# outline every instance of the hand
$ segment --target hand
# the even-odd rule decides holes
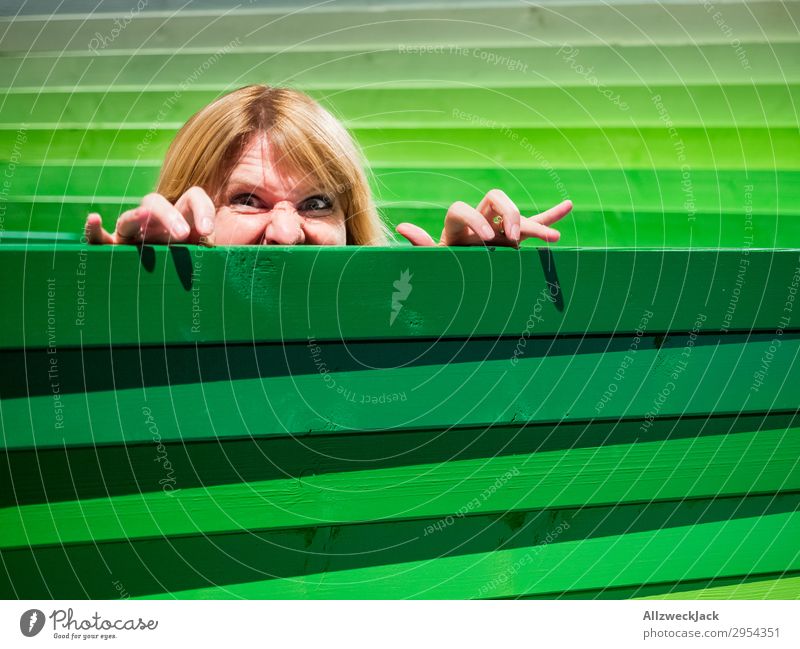
[[[482,245],[505,246],[518,248],[521,241],[534,237],[550,242],[559,241],[560,232],[548,226],[566,216],[572,209],[573,205],[570,200],[566,200],[540,214],[529,217],[523,217],[516,206],[502,190],[494,189],[488,192],[476,209],[463,202],[455,202],[446,213],[444,229],[438,245],[425,230],[411,223],[400,223],[395,230],[416,246],[463,246]]]
[[[96,213],[89,214],[85,226],[85,237],[90,244],[131,244],[210,243],[213,234],[216,209],[213,202],[201,187],[190,187],[176,202],[174,206],[163,196],[157,193],[151,193],[143,198],[139,207],[125,212],[118,218],[114,232],[110,233],[103,229],[101,216]]]

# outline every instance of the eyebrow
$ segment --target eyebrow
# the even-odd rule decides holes
[[[257,188],[261,187],[261,183],[254,182],[250,179],[246,178],[230,178],[227,184],[227,188],[234,187],[242,187]]]
[[[226,189],[230,191],[233,188],[247,190],[251,193],[255,193],[255,191],[262,188],[261,183],[254,183],[251,179],[239,178],[231,178],[228,183]],[[307,198],[313,196],[321,194],[328,196],[332,199],[336,196],[328,191],[321,185],[314,184],[305,186],[303,191],[300,193],[303,198]]]

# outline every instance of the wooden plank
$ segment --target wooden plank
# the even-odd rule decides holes
[[[370,169],[373,190],[382,209],[408,210],[415,214],[421,211],[445,208],[457,199],[476,205],[489,188],[501,187],[513,198],[524,214],[540,212],[563,199],[558,182],[575,205],[570,220],[588,211],[594,218],[598,212],[628,212],[637,217],[636,232],[646,229],[642,221],[651,213],[687,212],[687,198],[681,187],[681,171],[676,169],[579,169],[563,168],[545,169],[541,165],[527,168],[463,167],[428,167],[374,167]],[[27,211],[36,203],[35,225],[46,221],[57,223],[54,214],[60,214],[62,219],[83,216],[85,207],[101,202],[114,212],[152,191],[156,185],[160,164],[105,164],[101,161],[83,160],[65,164],[0,164],[0,174],[9,181],[5,229],[14,229],[14,220],[23,218],[18,212]],[[768,215],[775,219],[800,214],[800,170],[775,169],[771,170],[693,169],[691,175],[694,209],[700,213],[709,213],[742,219],[745,213],[759,217],[754,225],[761,225]],[[781,218],[778,224],[784,228],[792,219]],[[583,233],[590,224],[582,224],[580,229]],[[757,201],[747,199],[748,190]]]
[[[43,16],[67,16],[71,14],[107,14],[113,16],[125,15],[131,11],[130,0],[106,0],[99,6],[92,0],[73,0],[68,4],[53,5],[49,0],[26,0],[22,5],[13,0],[3,0],[0,4],[0,15]],[[319,8],[319,3],[314,0],[253,0],[247,4],[251,8],[285,11],[299,8],[308,9]],[[322,7],[331,8],[344,6],[351,9],[357,7],[365,9],[372,8],[384,8],[403,4],[403,0],[330,0]],[[147,4],[150,11],[171,12],[186,8],[185,0],[158,0],[157,4]],[[225,0],[192,0],[191,10],[214,10],[229,9],[230,5]],[[437,5],[456,4],[464,0],[437,0]],[[540,4],[547,4],[553,0],[540,0]],[[565,0],[554,0],[558,3]]]
[[[692,331],[700,315],[705,317],[697,329],[707,333],[716,331],[792,329],[791,311],[784,313],[798,280],[799,250],[688,250],[566,249],[410,248],[332,247],[322,255],[317,247],[241,247],[210,249],[183,247],[93,247],[70,244],[6,245],[0,251],[0,285],[8,306],[0,316],[0,348],[45,348],[52,342],[59,348],[78,345],[267,342],[306,343],[310,340],[379,339],[417,337],[509,336],[507,361],[521,336],[625,333],[635,331],[647,314],[647,332]],[[393,285],[408,268],[412,290],[397,312],[392,310]],[[48,332],[49,317],[58,325],[54,339]]]
[[[436,524],[440,528],[429,534],[420,533],[425,520],[374,522],[368,524],[269,531],[250,531],[219,535],[199,532],[194,535],[122,542],[34,547],[3,551],[5,571],[0,571],[0,594],[6,597],[49,598],[115,598],[122,587],[128,595],[176,597],[307,596],[374,598],[379,597],[518,597],[526,594],[585,593],[587,587],[628,587],[628,596],[664,581],[736,578],[751,572],[775,572],[798,566],[796,539],[797,495],[654,503],[467,516]]]
[[[774,247],[794,245],[800,236],[800,173],[793,171],[692,170],[691,176],[694,219],[687,228],[688,213],[680,170],[543,169],[423,168],[384,167],[371,169],[381,214],[391,224],[410,220],[434,234],[440,231],[445,209],[456,197],[476,205],[488,188],[501,187],[513,197],[524,214],[538,213],[561,200],[567,193],[577,207],[558,227],[563,234],[559,246],[612,246]],[[0,175],[9,170],[10,186],[4,221],[6,231],[36,230],[80,235],[87,213],[97,210],[110,222],[154,188],[158,170],[156,165],[102,165],[98,162],[66,165],[0,165]]]
[[[330,473],[316,473],[313,464],[297,477],[180,488],[181,474],[163,470],[169,457],[166,451],[152,452],[151,462],[160,462],[164,479],[173,479],[166,491],[151,480],[141,485],[147,492],[3,508],[0,512],[3,548],[66,543],[95,542],[192,534],[200,530],[207,533],[420,518],[417,534],[425,534],[431,520],[473,513],[500,513],[508,511],[608,505],[613,503],[705,498],[800,490],[800,428],[718,436],[714,435],[652,442],[638,441],[594,447],[408,465]]]
[[[43,16],[56,17],[73,17],[77,14],[90,14],[115,17],[129,15],[133,7],[128,0],[104,0],[100,6],[91,0],[72,0],[67,4],[59,4],[55,5],[47,0],[26,0],[22,3],[12,0],[1,0],[0,5],[0,15],[30,17],[30,19],[39,19]],[[188,9],[185,0],[159,0],[155,2],[148,2],[146,8],[149,13],[163,14],[167,12],[171,14],[179,10],[190,11],[229,10],[231,5],[224,0],[193,0]],[[314,0],[250,0],[245,8],[285,12],[298,9],[311,10],[321,6]],[[404,4],[399,0],[329,0],[322,7],[328,9],[344,7],[351,9],[358,7],[364,10],[385,8]],[[438,5],[452,4],[456,0],[437,0]],[[553,0],[540,0],[543,5]]]
[[[27,0],[24,5],[17,7],[14,0],[4,0],[0,15],[38,16],[69,17],[70,14],[89,13],[120,15],[131,9],[127,0],[106,0],[99,8],[89,0],[74,0],[68,5],[53,6],[46,0]],[[290,9],[316,10],[337,10],[358,8],[365,11],[403,7],[406,3],[402,0],[331,0],[323,6],[311,0],[254,0],[250,9],[264,10],[285,13]],[[586,0],[539,0],[538,5],[559,8],[574,5],[610,5],[630,4],[632,0]],[[436,7],[461,7],[466,4],[474,6],[492,7],[497,5],[499,0],[437,0]],[[152,13],[174,12],[179,9],[186,9],[185,2],[178,0],[159,0],[156,6],[148,5],[147,9]],[[217,10],[230,7],[224,0],[196,0],[192,5],[192,10]],[[665,0],[661,4],[667,7],[677,4],[685,4],[685,0]],[[726,0],[730,3],[738,0]],[[766,0],[754,0],[761,3]]]
[[[99,445],[84,447],[40,448],[4,452],[0,468],[0,507],[6,507],[108,497],[178,488],[182,489],[292,478],[300,480],[309,475],[336,474],[344,481],[348,472],[425,465],[437,466],[447,462],[511,456],[522,457],[556,458],[559,453],[566,460],[570,451],[636,443],[643,433],[641,420],[604,421],[589,422],[533,423],[475,428],[451,427],[440,431],[406,430],[400,434],[390,431],[359,435],[357,445],[352,435],[314,435],[253,438],[210,443],[206,440],[170,442],[153,434],[148,442],[115,446]],[[785,442],[790,448],[798,413],[670,418],[656,418],[646,431],[646,441],[650,443],[713,437],[723,446],[723,437],[755,436],[761,430],[768,437],[785,430]],[[155,455],[169,458],[169,471],[162,463],[153,461]],[[784,452],[770,461],[783,461]],[[751,479],[761,481],[760,470]]]
[[[788,571],[780,571],[776,573],[750,573],[738,576],[724,577],[714,577],[707,579],[641,584],[627,587],[580,590],[522,596],[520,599],[580,599],[584,600],[609,599],[726,599],[735,594],[735,599],[795,599],[800,593],[797,587],[798,572]]]
[[[796,495],[775,499],[789,510],[771,515],[764,507],[764,500],[754,498],[752,502],[722,499],[718,504],[728,510],[741,505],[736,518],[714,517],[720,510],[702,501],[677,506],[694,515],[678,526],[669,511],[661,513],[671,523],[656,525],[648,533],[629,527],[609,536],[572,540],[562,535],[555,542],[545,543],[547,536],[532,530],[537,540],[527,547],[497,550],[386,565],[304,575],[290,579],[269,579],[236,584],[223,584],[149,596],[156,599],[235,598],[363,598],[368,590],[370,598],[465,598],[510,597],[548,592],[622,586],[679,579],[697,579],[753,572],[776,572],[800,569],[800,554],[795,541],[800,529]],[[552,519],[548,530],[555,530],[566,518],[560,511]],[[586,509],[581,514],[609,514],[608,510]],[[567,519],[570,526],[565,535],[573,529],[572,519]],[[757,513],[750,517],[745,513],[748,509]]]
[[[461,128],[391,129],[359,127],[351,130],[371,164],[386,166],[439,164],[456,166],[517,165],[539,166],[544,159],[548,166],[589,166],[615,169],[623,167],[657,167],[679,169],[683,166],[766,169],[800,167],[800,131],[796,128],[683,128],[677,141],[666,128],[518,128],[509,132],[496,128]],[[26,132],[22,154],[27,162],[79,158],[161,160],[177,129],[166,128],[76,129],[31,129]],[[18,129],[0,129],[0,141],[11,150],[19,135]]]
[[[773,599],[792,600],[800,599],[800,576],[795,576],[794,575],[730,585],[683,591],[639,598],[643,599],[656,599],[727,600],[733,599],[740,600],[750,599],[757,600]]]
[[[94,46],[98,52],[162,48],[221,47],[233,41],[240,47],[258,46],[319,48],[362,47],[409,44],[450,43],[455,45],[553,43],[571,42],[580,45],[615,42],[620,44],[729,43],[731,38],[717,25],[703,5],[675,4],[667,6],[644,2],[614,6],[571,4],[556,8],[506,5],[460,7],[456,21],[450,8],[389,8],[376,15],[356,8],[278,13],[256,9],[222,12],[141,12],[111,39],[114,17],[104,14],[16,19],[12,30],[6,30],[13,19],[0,19],[0,28],[5,34],[2,45],[4,51],[86,51]],[[766,42],[795,39],[800,13],[796,4],[777,2],[739,3],[725,5],[725,22],[740,41]],[[107,40],[97,39],[96,34],[107,35]]]
[[[758,214],[749,211],[729,212],[697,210],[691,214],[692,221],[687,225],[689,213],[686,209],[674,211],[602,207],[597,210],[579,206],[555,227],[561,232],[558,247],[580,247],[684,248],[739,248],[750,245],[754,247],[767,248],[793,247],[800,238],[800,215],[791,214],[792,209]],[[441,232],[443,217],[448,207],[417,209],[405,206],[381,205],[379,211],[392,227],[401,222],[414,222],[437,238]],[[65,216],[60,222],[62,231],[70,223],[74,223],[72,233],[79,233],[87,211],[82,211],[69,221]],[[524,214],[536,214],[561,201],[562,197],[551,191],[554,196],[552,201],[528,210],[520,208]],[[57,230],[59,222],[56,218],[42,223],[42,229]],[[536,238],[522,243],[523,248],[541,246],[542,242]],[[115,215],[121,213],[111,208],[106,214]]]
[[[305,89],[350,128],[361,126],[394,128],[458,127],[467,124],[494,122],[513,128],[526,127],[583,127],[589,116],[595,127],[663,126],[663,119],[653,105],[655,95],[668,108],[671,121],[677,126],[737,127],[789,127],[797,125],[796,105],[800,103],[800,84],[785,84],[674,86],[651,85],[647,88],[627,85],[607,86],[607,90],[619,101],[612,101],[597,89],[573,85],[556,87],[422,88],[411,85],[404,88],[359,88],[334,91]],[[5,96],[0,109],[0,124],[14,129],[22,125],[53,128],[78,128],[86,126],[109,128],[126,126],[147,129],[154,125],[169,128],[179,128],[187,118],[220,96],[216,91],[188,91],[176,97],[174,91],[116,91],[113,87],[93,92],[18,92]]]
[[[141,351],[131,348],[110,362],[104,349],[93,355],[78,351],[5,356],[20,372],[3,379],[2,411],[5,449],[152,442],[151,417],[162,440],[219,439],[414,429],[506,425],[522,422],[586,421],[598,417],[611,419],[795,410],[798,405],[797,383],[800,378],[800,333],[751,335],[696,336],[647,336],[636,343],[633,336],[528,340],[515,359],[517,341],[475,340],[466,347],[463,340],[382,344],[310,345],[196,349],[186,347],[174,353],[156,347]]]
[[[518,87],[551,88],[591,87],[595,78],[610,86],[670,85],[674,86],[752,84],[753,80],[729,43],[709,44],[702,43],[618,46],[612,43],[579,46],[577,53],[562,49],[563,43],[552,44],[528,42],[523,45],[491,44],[481,38],[479,50],[472,49],[465,57],[460,50],[443,48],[418,54],[402,53],[397,46],[352,47],[337,51],[276,48],[261,44],[257,47],[237,48],[222,56],[216,56],[217,49],[199,46],[193,48],[137,49],[123,53],[102,50],[98,56],[87,50],[50,53],[30,52],[7,52],[0,70],[0,87],[10,93],[62,93],[131,92],[148,97],[151,92],[167,92],[171,98],[183,82],[186,92],[211,91],[219,93],[252,83],[266,83],[311,89],[350,90],[357,87],[445,88],[461,87],[498,88]],[[800,79],[800,44],[795,41],[743,42],[749,66],[758,71],[757,84],[796,84]],[[576,74],[577,65],[595,66],[591,74]],[[488,64],[490,54],[506,65]],[[567,41],[574,43],[574,32]]]
[[[475,205],[488,187],[502,187],[518,204],[524,214],[540,212],[568,196],[575,205],[571,218],[583,211],[598,212],[631,211],[638,219],[640,211],[645,219],[650,212],[687,212],[687,198],[682,187],[681,170],[639,168],[617,169],[596,169],[546,168],[542,163],[526,168],[460,167],[374,167],[370,170],[375,176],[375,192],[385,206],[391,206],[394,201],[404,201],[401,206],[407,205],[410,199],[435,206],[448,206],[456,195]],[[699,212],[723,213],[723,218],[744,213],[747,209],[754,215],[792,216],[800,210],[800,171],[784,169],[760,170],[708,169],[692,169],[691,176],[694,208]],[[749,206],[746,194],[748,184],[760,199]],[[87,183],[89,194],[97,193],[97,186]],[[23,193],[24,186],[15,185],[14,193]],[[121,172],[125,178],[131,178],[131,170]],[[562,221],[559,225],[562,229],[567,221]]]

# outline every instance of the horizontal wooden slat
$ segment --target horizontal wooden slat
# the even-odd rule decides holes
[[[654,167],[677,169],[684,167],[775,169],[800,167],[800,131],[796,128],[741,129],[687,128],[680,130],[680,138],[674,138],[666,128],[555,128],[543,129],[519,128],[508,134],[493,128],[374,129],[359,127],[352,131],[371,164],[384,166],[413,164],[419,166],[432,164],[459,166],[517,165],[538,166],[544,161],[548,166],[590,166],[599,168]],[[91,158],[104,159],[161,160],[175,133],[175,129],[58,129],[27,130],[24,145],[18,147],[27,163],[51,159]],[[0,141],[4,142],[9,160],[19,136],[17,129],[0,129]]]
[[[3,0],[0,4],[0,15],[19,16],[34,20],[39,19],[43,16],[59,16],[80,15],[92,13],[98,14],[121,15],[131,10],[128,0],[104,0],[101,6],[94,4],[92,0],[73,0],[67,5],[53,5],[46,0]],[[403,7],[406,0],[330,0],[323,5],[313,0],[252,0],[249,8],[284,13],[290,10],[328,10],[347,9],[376,10]],[[540,0],[536,4],[547,7],[560,8],[571,5],[606,5],[608,0]],[[436,0],[434,4],[438,7],[491,6],[498,3],[498,0]],[[194,12],[226,9],[230,8],[226,0],[193,0],[190,11]],[[187,10],[184,0],[158,0],[157,5],[147,4],[150,12],[172,12],[180,9]],[[663,0],[661,4],[667,7],[676,4],[686,4],[688,0]],[[614,0],[614,4],[640,4],[642,0]],[[749,0],[753,2],[764,2],[773,0]],[[728,3],[743,0],[724,0]],[[499,0],[500,4],[506,0]]]
[[[198,349],[164,350],[159,348],[115,354],[113,362],[102,349],[94,354],[61,351],[4,355],[4,364],[25,369],[24,381],[17,374],[2,380],[3,448],[84,446],[152,441],[153,433],[143,413],[150,413],[162,440],[219,439],[431,428],[506,425],[522,422],[585,421],[595,418],[670,416],[796,410],[798,403],[796,384],[800,378],[800,333],[772,333],[765,335],[705,335],[694,341],[688,336],[648,336],[636,343],[633,336],[555,340],[543,338],[476,342],[363,343],[348,342],[345,348],[337,344]],[[638,346],[636,362],[631,362],[633,346]]]
[[[613,503],[702,498],[800,490],[800,428],[791,428],[648,442],[638,442],[471,459],[333,473],[316,473],[312,464],[298,477],[189,488],[180,488],[180,475],[171,467],[169,475],[175,479],[165,493],[159,483],[148,483],[151,492],[1,508],[2,548],[114,540],[313,525],[454,516],[482,493],[493,494],[473,507],[478,514],[520,510],[604,505]],[[153,462],[162,456],[169,460],[168,452],[152,450]],[[431,521],[419,521],[418,534],[423,534]]]
[[[621,246],[634,247],[739,248],[745,244],[763,248],[793,246],[800,240],[800,217],[791,213],[757,213],[753,209],[752,222],[746,213],[694,212],[692,226],[687,228],[687,211],[666,212],[632,209],[628,210],[608,209],[597,210],[578,208],[555,227],[561,232],[560,246],[585,247]],[[122,212],[137,205],[139,200],[117,203],[101,201],[66,202],[53,198],[53,202],[44,202],[38,197],[33,203],[14,201],[9,203],[4,225],[12,231],[18,231],[23,241],[27,235],[25,231],[30,230],[32,235],[39,233],[54,233],[75,243],[79,242],[87,215],[91,212],[99,212],[109,228]],[[440,236],[447,207],[421,208],[414,206],[379,205],[380,214],[392,228],[402,222],[411,222],[423,228],[436,238]],[[537,208],[526,208],[525,204],[519,205],[522,210],[531,214],[545,210],[562,199],[555,194],[552,202],[540,204]],[[522,243],[523,248],[532,248],[543,243],[538,239],[529,239]],[[395,233],[395,242],[400,245],[411,246],[407,240]],[[0,241],[10,237],[9,231],[0,233]],[[35,243],[35,235],[29,243]]]
[[[542,168],[442,167],[425,166],[421,167],[371,167],[373,191],[382,207],[426,209],[446,207],[458,199],[475,205],[490,188],[502,187],[525,214],[543,210],[567,196],[574,202],[575,210],[568,219],[583,211],[626,211],[645,214],[650,211],[688,213],[687,198],[682,189],[682,172],[676,169],[602,169]],[[86,203],[101,202],[112,206],[117,201],[136,201],[155,189],[160,164],[104,164],[100,161],[83,160],[70,163],[33,165],[0,163],[0,176],[8,180],[6,229],[14,229],[15,211],[31,209],[26,204],[37,202],[36,210],[50,210],[34,220],[34,226],[47,221],[54,212],[68,218],[75,209],[82,220]],[[726,216],[735,214],[743,227],[745,211],[761,217],[769,214],[776,216],[800,214],[800,170],[736,170],[692,169],[690,178],[694,210],[701,212],[722,212]],[[644,230],[643,223],[637,222],[637,230]]]
[[[640,599],[676,599],[709,600],[778,599],[793,600],[800,599],[800,577],[793,573],[789,575],[772,579],[763,579],[748,581],[744,583],[722,586],[713,586],[708,588],[682,591],[675,593],[660,594],[656,596],[643,597]]]
[[[800,554],[794,540],[800,532],[800,513],[796,512],[797,495],[775,499],[779,513],[770,514],[765,499],[719,501],[714,505],[701,501],[681,506],[693,517],[674,516],[675,505],[640,506],[646,518],[660,516],[662,523],[648,533],[629,526],[615,534],[580,540],[567,540],[545,543],[547,532],[535,527],[536,541],[527,547],[503,549],[379,566],[303,575],[292,579],[266,579],[244,583],[215,585],[152,596],[156,598],[363,598],[368,588],[369,598],[462,598],[505,597],[604,587],[616,587],[653,582],[800,569]],[[560,512],[549,521],[548,532],[566,520],[571,527],[575,519]],[[614,518],[608,510],[586,510],[575,517],[591,516]],[[721,510],[731,511],[737,505],[742,508],[735,518],[717,518]]]
[[[378,167],[372,169],[374,188],[382,216],[392,225],[408,220],[434,233],[440,232],[447,207],[456,199],[476,205],[490,187],[502,187],[526,215],[538,213],[568,196],[575,205],[573,212],[556,226],[562,233],[560,246],[651,246],[740,247],[747,244],[758,247],[793,246],[800,237],[800,171],[691,170],[691,206],[687,204],[680,170],[543,169],[425,168]],[[0,175],[9,171],[9,194],[4,219],[5,231],[26,230],[58,232],[79,238],[87,213],[97,210],[109,225],[155,187],[158,166],[81,164],[29,166],[0,164]],[[687,228],[687,218],[691,208],[695,220]],[[533,239],[524,245],[537,245]]]
[[[800,250],[681,250],[461,248],[457,249],[419,248],[326,247],[323,255],[318,247],[241,247],[208,249],[193,247],[148,247],[141,253],[134,247],[95,247],[76,245],[7,245],[0,248],[0,285],[8,307],[1,313],[0,348],[90,345],[263,342],[420,337],[509,336],[512,344],[527,330],[527,336],[634,332],[649,310],[648,331],[692,331],[700,313],[707,318],[699,326],[705,332],[725,330],[774,330],[779,327],[793,284],[796,288]],[[412,289],[392,320],[394,285],[408,269]],[[47,330],[51,316],[56,324],[55,338]]]
[[[169,458],[170,472],[160,462],[153,462],[155,438],[137,444],[28,449],[5,452],[0,468],[0,507],[49,503],[102,497],[106,498],[161,490],[165,484],[182,489],[289,478],[301,480],[308,475],[337,474],[346,486],[347,472],[427,465],[483,458],[522,457],[556,458],[561,453],[566,462],[570,451],[634,444],[642,434],[642,421],[600,421],[551,424],[524,423],[507,426],[456,428],[432,432],[424,430],[383,431],[359,435],[357,445],[352,435],[305,435],[300,439],[289,436],[231,440],[218,444],[200,440],[162,441],[158,454]],[[654,443],[712,437],[722,445],[723,436],[755,438],[762,430],[767,438],[784,429],[786,446],[778,451],[782,459],[791,452],[798,412],[788,414],[717,416],[655,419],[647,430],[646,441],[655,449]],[[765,448],[757,443],[755,452]],[[668,443],[661,450],[670,451]]]
[[[580,599],[585,600],[608,599],[616,600],[629,599],[796,599],[800,594],[797,588],[798,573],[794,571],[780,571],[776,573],[750,573],[737,576],[667,582],[648,583],[625,587],[577,590],[521,596],[519,599]]]
[[[429,534],[419,533],[426,521],[418,520],[218,535],[210,534],[117,543],[91,543],[3,551],[7,574],[0,573],[0,594],[6,597],[41,598],[119,598],[119,586],[130,596],[169,596],[171,590],[179,597],[297,596],[358,597],[505,597],[540,594],[551,598],[585,594],[588,588],[608,588],[633,594],[668,581],[742,581],[797,568],[796,520],[797,495],[789,495],[624,505],[458,517],[446,522],[428,521],[438,527]]]
[[[755,85],[651,86],[608,86],[603,89],[616,99],[612,101],[596,88],[572,85],[555,87],[429,88],[358,88],[336,91],[310,89],[309,94],[321,102],[349,127],[368,126],[391,128],[455,127],[493,123],[500,127],[517,128],[522,127],[583,126],[588,122],[597,127],[662,126],[663,120],[652,99],[657,96],[675,126],[738,127],[788,127],[798,125],[797,106],[800,102],[800,86],[796,84],[761,84]],[[151,91],[144,85],[140,91],[118,91],[112,88],[94,92],[37,92],[7,94],[0,106],[0,124],[15,128],[24,124],[29,127],[74,128],[89,125],[105,128],[126,126],[147,129],[151,127],[178,128],[195,112],[219,97],[220,93],[212,91],[189,91],[176,96],[174,91]]]
[[[0,0],[0,15],[19,16],[34,20],[43,16],[63,16],[89,14],[106,14],[113,17],[128,14],[131,10],[130,0],[104,0],[99,6],[95,0],[72,0],[68,3],[55,5],[48,0]],[[366,10],[390,7],[404,4],[404,0],[328,0],[322,7],[317,0],[249,0],[247,7],[268,10],[285,12],[301,8],[309,10],[315,8],[331,9],[341,7],[352,9],[356,7]],[[186,0],[159,0],[148,2],[147,8],[152,12],[171,12],[187,9]],[[192,0],[189,11],[230,10],[230,4],[225,0]],[[437,0],[436,5],[486,4],[486,0]],[[565,0],[539,0],[539,4],[563,3]],[[598,0],[580,0],[584,2],[598,2]],[[571,3],[576,0],[566,0]],[[676,0],[664,0],[670,2]]]
[[[470,46],[485,44],[573,43],[579,45],[615,42],[623,44],[704,42],[728,44],[731,40],[702,5],[688,4],[663,5],[644,2],[614,6],[570,4],[557,7],[507,5],[460,8],[456,17],[451,8],[427,7],[390,8],[377,13],[343,9],[278,13],[231,8],[226,12],[167,12],[156,14],[141,12],[103,46],[98,38],[94,48],[107,51],[154,48],[221,47],[233,41],[240,47],[260,46],[267,42],[273,47],[366,47],[393,44],[449,43]],[[6,51],[88,51],[96,34],[109,35],[115,26],[112,16],[99,15],[0,20],[0,33],[5,32],[0,47]],[[726,24],[740,40],[770,41],[794,40],[800,16],[798,3],[771,2],[726,4],[724,15]]]
[[[0,86],[12,93],[93,92],[167,93],[175,102],[183,99],[174,95],[181,83],[189,99],[196,92],[222,92],[251,83],[266,83],[312,89],[350,90],[365,87],[435,88],[472,87],[488,88],[505,87],[591,87],[594,79],[608,86],[667,85],[674,86],[752,84],[751,73],[757,72],[757,84],[796,84],[800,79],[800,45],[796,42],[742,42],[751,71],[747,71],[730,44],[677,44],[617,46],[611,43],[579,46],[573,56],[558,43],[550,46],[529,41],[526,46],[490,45],[483,43],[466,54],[448,45],[432,52],[404,53],[384,43],[365,50],[354,48],[333,51],[303,51],[297,48],[237,48],[220,57],[215,48],[150,51],[138,49],[122,54],[102,50],[97,56],[88,50],[42,54],[34,52],[8,53],[0,70]],[[491,54],[498,65],[487,61]]]

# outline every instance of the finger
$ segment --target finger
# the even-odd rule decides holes
[[[135,243],[141,241],[143,237],[143,230],[146,219],[146,213],[139,213],[139,207],[125,212],[118,218],[115,228],[115,236],[123,242],[130,243]]]
[[[412,245],[419,246],[435,246],[437,245],[433,238],[423,229],[420,227],[410,223],[401,223],[396,227],[396,231],[408,240]]]
[[[202,188],[197,186],[193,186],[187,190],[176,202],[175,207],[194,228],[201,237],[209,236],[214,231],[214,218],[216,213],[216,209],[212,200]]]
[[[520,212],[515,203],[502,190],[496,189],[491,189],[477,207],[477,209],[483,216],[492,221],[495,216],[502,216],[502,228],[503,232],[508,239],[515,242],[519,241],[521,217]]]
[[[166,244],[170,242],[171,234],[168,228],[163,223],[163,219],[155,214],[150,210],[141,206],[125,212],[120,216],[116,224],[115,237],[118,243],[136,244],[144,242],[154,244],[162,243]]]
[[[444,231],[442,239],[444,245],[473,245],[479,242],[491,240],[496,237],[497,233],[478,210],[463,202],[459,201],[450,206],[446,215]]]
[[[213,232],[206,236],[200,236],[197,242],[198,245],[209,247],[213,247],[216,245],[215,240],[215,236]]]
[[[541,223],[535,220],[535,216],[522,220],[521,241],[533,237],[541,239],[548,242],[557,242],[560,238],[560,232]]]
[[[113,244],[115,241],[112,235],[103,229],[101,216],[97,213],[90,213],[87,218],[84,231],[86,240],[91,244]]]
[[[573,208],[573,204],[571,200],[566,200],[553,207],[539,214],[532,217],[536,221],[544,225],[549,225],[559,220],[568,214]]]
[[[164,234],[174,241],[183,241],[188,238],[191,233],[191,226],[182,213],[163,196],[157,193],[151,193],[144,197],[140,206],[135,211],[140,219],[144,219],[143,227],[144,241],[154,242],[157,237],[160,243]]]

